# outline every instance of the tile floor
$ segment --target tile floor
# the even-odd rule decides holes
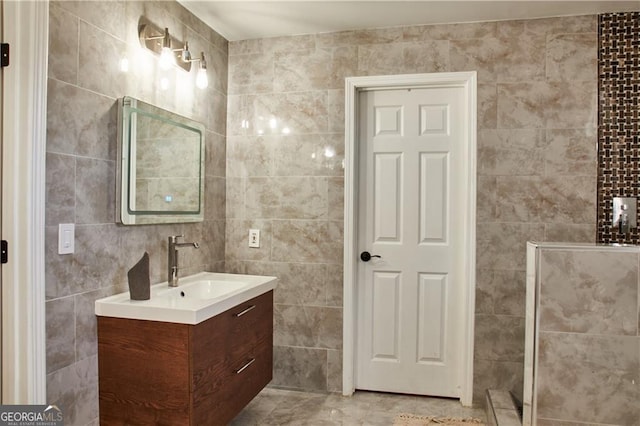
[[[397,414],[404,413],[423,415],[454,416],[459,417],[475,417],[485,421],[484,409],[462,407],[458,400],[358,391],[351,397],[344,397],[338,394],[320,394],[266,388],[231,422],[230,426],[265,425],[344,425],[391,426]]]

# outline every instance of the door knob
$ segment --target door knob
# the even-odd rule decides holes
[[[363,251],[360,256],[360,259],[365,262],[367,262],[372,258],[381,258],[381,256],[379,255],[372,255],[367,251]]]

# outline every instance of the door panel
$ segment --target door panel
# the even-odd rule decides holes
[[[403,116],[402,106],[388,105],[390,106],[383,106],[375,107],[375,122],[374,124],[376,136],[391,135],[400,135],[402,130],[402,120]]]
[[[447,276],[442,274],[420,274],[419,279],[418,302],[418,321],[417,325],[418,333],[418,345],[417,362],[444,362],[444,336],[441,330],[446,329],[446,294]]]
[[[358,222],[358,241],[361,251],[369,251],[382,257],[358,264],[358,324],[356,365],[356,387],[362,389],[454,397],[460,396],[462,335],[454,324],[461,321],[460,307],[454,305],[461,291],[460,273],[454,268],[463,252],[461,233],[463,216],[457,206],[462,204],[463,193],[458,170],[461,166],[464,122],[464,93],[462,88],[435,88],[383,90],[361,92],[359,100],[360,114]]]
[[[397,361],[399,358],[399,314],[401,309],[399,296],[400,290],[400,274],[392,272],[379,272],[374,274],[373,281],[373,295],[372,326],[371,331],[375,330],[377,332],[372,335],[372,355],[375,360]]]
[[[429,105],[420,105],[420,135],[447,135],[449,132],[449,110],[448,105],[436,105],[433,104]]]
[[[402,211],[402,204],[399,198],[402,172],[402,155],[398,153],[384,153],[375,155],[374,185],[375,197],[374,211],[373,213],[375,224],[375,235],[374,240],[380,242],[384,241],[389,242],[396,241],[400,241],[402,232],[401,225]]]
[[[420,243],[433,243],[435,242],[446,243],[446,238],[448,207],[448,153],[421,153],[420,164]]]

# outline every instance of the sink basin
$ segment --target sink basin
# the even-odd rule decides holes
[[[230,293],[241,290],[249,285],[247,282],[237,281],[231,281],[207,279],[208,280],[195,281],[172,289],[167,295],[168,297],[201,299],[206,300],[218,298]]]
[[[95,303],[95,314],[100,316],[191,324],[197,324],[248,300],[274,289],[277,282],[277,277],[236,274],[202,272],[197,274],[180,278],[178,287],[168,287],[167,282],[151,286],[151,298],[145,301],[131,301],[129,291],[98,300]]]

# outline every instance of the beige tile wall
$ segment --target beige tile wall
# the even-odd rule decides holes
[[[166,240],[168,235],[185,234],[185,239],[201,241],[200,250],[183,254],[186,272],[224,269],[227,46],[226,41],[175,2],[82,2],[58,1],[50,3],[50,45],[48,90],[46,228],[46,321],[47,343],[47,402],[62,407],[67,425],[97,424],[98,406],[96,323],[94,313],[94,300],[127,289],[126,273],[146,251],[150,252],[152,283],[166,280]],[[205,221],[199,224],[123,227],[115,223],[115,176],[117,112],[116,98],[129,95],[200,121],[206,125],[206,172]],[[138,49],[137,24],[141,14],[160,26],[167,26],[178,39],[188,39],[193,52],[204,51],[210,68],[208,90],[194,89],[195,75],[177,69],[164,74],[156,68],[157,60]],[[76,223],[75,255],[57,255],[57,227],[59,223]],[[118,70],[119,60],[125,56],[130,60],[130,71],[124,74]],[[172,84],[167,91],[158,90],[157,79],[167,76]]]
[[[640,301],[639,258],[637,250],[628,250],[605,247],[599,250],[542,248],[539,253],[539,291],[537,319],[539,340],[536,347],[536,384],[533,389],[537,404],[534,408],[539,424],[605,424],[640,425],[640,387],[640,340],[639,325]]]
[[[422,26],[313,35],[231,43],[229,47],[229,95],[226,103],[227,42],[175,3],[83,2],[54,2],[51,6],[47,180],[47,282],[48,400],[67,407],[71,424],[86,424],[97,414],[94,300],[125,288],[129,260],[150,251],[155,282],[163,279],[166,235],[182,232],[207,244],[189,260],[190,270],[221,269],[225,258],[227,271],[276,274],[281,280],[276,296],[275,385],[297,388],[336,391],[341,389],[343,132],[343,80],[345,76],[472,70],[479,71],[478,269],[476,359],[476,387],[521,388],[525,239],[592,241],[595,227],[595,174],[596,20],[594,16],[494,23]],[[207,169],[206,222],[197,225],[124,228],[114,225],[115,99],[126,93],[207,123]],[[122,74],[115,68],[122,53],[138,45],[134,28],[140,14],[178,30],[178,37],[201,42],[215,75],[207,94],[194,99],[156,90],[156,74],[142,78]],[[76,255],[57,256],[55,242],[58,223],[73,222],[77,224]],[[262,248],[250,249],[246,245],[249,227],[262,229]]]
[[[294,388],[341,391],[342,278],[344,118],[344,77],[352,76],[477,70],[478,74],[478,195],[475,387],[478,399],[485,388],[511,389],[520,394],[522,390],[524,336],[525,248],[526,240],[594,241],[596,211],[597,16],[583,16],[537,20],[403,27],[232,42],[229,46],[229,84],[227,134],[227,194],[226,265],[230,272],[268,273],[281,277],[275,300],[275,385]],[[258,249],[247,248],[248,228],[261,228],[263,245]]]

